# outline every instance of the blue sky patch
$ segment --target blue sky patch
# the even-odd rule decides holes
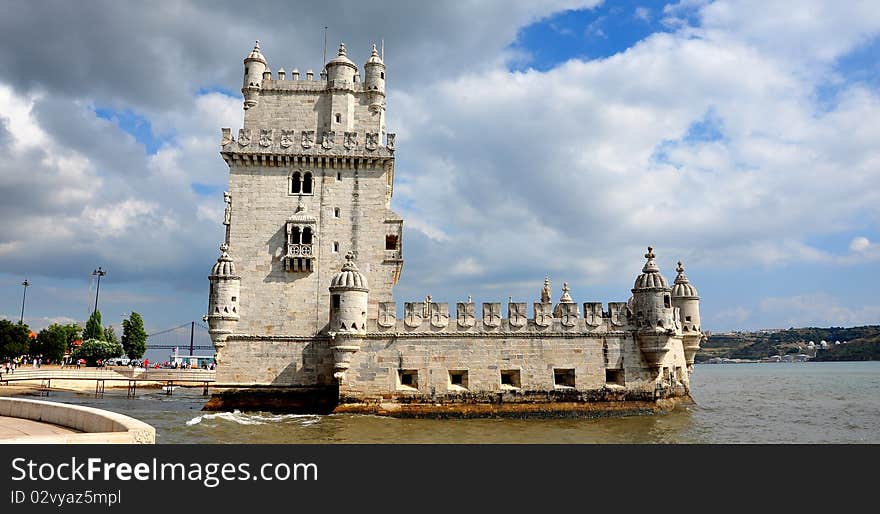
[[[212,196],[218,194],[223,191],[223,187],[219,185],[213,185],[196,182],[192,182],[191,187],[192,191],[198,195],[203,196]]]
[[[666,26],[662,21],[666,16],[662,9],[669,1],[644,0],[640,1],[625,0],[604,3],[592,9],[568,10],[523,28],[510,48],[530,54],[532,58],[529,62],[514,62],[510,65],[516,72],[529,68],[545,71],[571,59],[589,60],[608,57],[626,50],[653,33],[677,28]]]
[[[222,87],[218,86],[208,86],[200,88],[196,92],[196,96],[203,96],[208,94],[217,93],[236,99],[241,98],[241,94],[233,91],[227,88]]]
[[[95,114],[99,118],[114,122],[123,131],[133,136],[138,143],[143,144],[148,154],[153,155],[164,145],[172,142],[174,138],[172,134],[154,134],[151,123],[147,118],[128,109],[120,110],[99,107],[95,109]]]

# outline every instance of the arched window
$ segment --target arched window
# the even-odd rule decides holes
[[[335,115],[335,119],[336,123],[341,123],[341,115],[340,113],[336,113]]]
[[[292,194],[297,194],[301,192],[302,187],[302,183],[301,176],[299,172],[295,172],[291,177],[290,182],[290,190]]]
[[[671,308],[671,304],[670,297],[669,295],[664,295],[664,307],[667,308]]]
[[[337,208],[334,208],[334,216],[335,218],[339,218],[340,216],[340,210],[337,206]]]
[[[291,241],[295,244],[300,242],[301,241],[300,232],[300,228],[298,227],[293,227],[291,231]]]
[[[309,227],[307,227],[303,229],[301,242],[303,244],[312,244],[312,229]]]
[[[313,184],[312,174],[310,172],[306,172],[303,177],[302,186],[302,194],[312,194]]]

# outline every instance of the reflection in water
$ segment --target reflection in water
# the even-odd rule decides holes
[[[696,365],[692,381],[696,405],[681,407],[666,415],[599,418],[527,419],[473,419],[453,420],[405,419],[360,415],[284,415],[255,412],[201,413],[204,400],[199,389],[177,388],[172,396],[150,391],[128,400],[123,391],[109,391],[103,399],[76,393],[55,393],[48,399],[88,405],[130,415],[157,427],[157,443],[697,443],[880,443],[880,436],[875,429],[880,419],[880,362],[822,363]]]

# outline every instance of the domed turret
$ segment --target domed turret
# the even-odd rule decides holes
[[[221,254],[214,265],[209,277],[210,285],[209,303],[207,317],[210,337],[218,349],[225,346],[225,340],[239,320],[240,277],[237,275],[234,261],[228,254],[228,246],[224,243],[220,248]]]
[[[671,301],[671,291],[656,262],[652,247],[648,247],[648,252],[644,255],[648,259],[636,281],[633,290],[632,307],[634,319],[629,321],[635,325],[641,351],[649,365],[653,367],[658,367],[664,356],[669,350],[668,341],[668,336],[675,332],[674,310]]]
[[[244,60],[244,75],[242,91],[245,98],[244,109],[248,109],[256,105],[262,85],[263,74],[267,69],[267,63],[260,49],[259,40],[257,40],[254,48],[248,56]]]
[[[677,269],[678,273],[672,291],[672,298],[673,306],[678,308],[683,334],[683,343],[685,356],[689,371],[692,370],[695,355],[699,348],[699,344],[702,338],[699,304],[699,297],[696,289],[689,281],[679,260]]]
[[[327,62],[325,68],[327,72],[327,79],[330,81],[339,81],[354,82],[354,75],[357,71],[357,65],[347,57],[344,43],[340,43],[337,57]]]
[[[373,44],[370,58],[367,61],[364,66],[364,85],[365,89],[369,94],[371,111],[375,113],[383,112],[385,105],[385,72],[386,68],[384,63],[378,52],[375,44]],[[382,130],[384,133],[384,124]]]
[[[369,291],[366,277],[357,268],[354,255],[350,252],[346,256],[346,261],[340,272],[333,277],[330,284],[331,302],[329,331],[334,332],[343,332],[361,334],[366,333],[366,327],[368,296]]]

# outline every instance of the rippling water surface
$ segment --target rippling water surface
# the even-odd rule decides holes
[[[158,443],[880,443],[880,362],[807,363],[697,365],[692,376],[692,393],[697,405],[679,408],[665,415],[588,419],[495,419],[429,420],[347,415],[284,415],[256,412],[206,413],[199,411],[205,400],[199,388],[177,388],[171,397],[160,391],[139,391],[137,399],[125,399],[125,390],[109,390],[102,400],[86,394],[56,392],[48,399],[88,405],[131,415],[156,427]]]

